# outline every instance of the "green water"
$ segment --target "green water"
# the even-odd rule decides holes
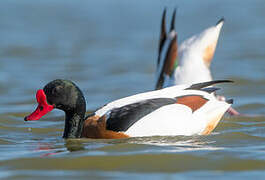
[[[38,1],[29,0],[25,1],[11,0],[0,2],[0,179],[7,179],[152,179],[265,179],[265,53],[264,49],[265,39],[265,2],[256,0],[250,1],[213,1],[207,0],[199,1],[135,1],[121,0],[83,1],[79,0],[73,1],[54,0]],[[212,65],[213,76],[217,79],[233,79],[235,84],[223,85],[219,93],[234,99],[234,108],[248,116],[242,117],[224,117],[214,132],[208,136],[192,136],[132,138],[121,140],[93,140],[89,139],[65,140],[61,138],[64,124],[62,111],[54,111],[37,122],[24,122],[23,118],[35,109],[35,92],[48,82],[57,78],[74,80],[84,92],[87,102],[87,110],[91,111],[110,101],[154,88],[154,74],[156,61],[160,20],[164,5],[171,11],[178,4],[176,26],[180,41],[215,23],[222,17],[226,19]]]

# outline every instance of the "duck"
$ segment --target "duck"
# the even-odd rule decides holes
[[[156,77],[155,90],[175,85],[186,84],[198,83],[213,80],[212,74],[210,68],[211,64],[216,48],[221,30],[224,23],[224,18],[222,18],[213,26],[209,27],[201,32],[185,40],[181,43],[179,47],[177,41],[177,33],[175,29],[175,24],[176,8],[174,11],[171,20],[171,24],[169,32],[167,34],[166,25],[166,9],[164,9],[162,17],[158,50],[158,55],[156,73]],[[227,112],[231,115],[237,115],[241,114],[231,107]],[[225,97],[220,95],[216,95],[216,98],[222,101],[225,101]]]
[[[82,138],[105,139],[115,139],[135,137],[153,136],[200,135],[209,135],[217,125],[225,112],[231,105],[233,101],[232,99],[225,101],[218,101],[211,93],[219,89],[212,86],[215,84],[233,82],[229,80],[218,80],[194,84],[178,85],[157,90],[149,91],[126,97],[107,103],[90,114],[86,116],[86,100],[80,88],[73,82],[69,80],[60,79],[56,79],[45,85],[43,89],[36,90],[36,98],[38,105],[35,111],[23,119],[26,121],[31,121],[38,120],[56,108],[65,112],[65,122],[63,138]]]

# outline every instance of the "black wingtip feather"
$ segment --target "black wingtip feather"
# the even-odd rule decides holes
[[[193,84],[188,88],[185,89],[188,90],[199,90],[205,87],[211,86],[215,84],[226,83],[233,83],[233,81],[229,80],[213,80],[215,81],[211,81],[199,83]]]
[[[216,92],[216,91],[221,89],[222,88],[212,87],[207,87],[200,90],[210,93]]]
[[[226,21],[225,20],[225,18],[223,16],[216,24],[216,26],[222,22]]]
[[[229,104],[233,104],[233,99],[229,99],[225,101],[228,103]]]

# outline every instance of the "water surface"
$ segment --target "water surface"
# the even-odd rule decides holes
[[[138,179],[149,178],[158,179],[193,178],[210,179],[214,178],[249,179],[265,179],[265,173],[265,77],[265,53],[264,49],[265,39],[265,2],[256,0],[248,1],[212,1],[208,0],[198,1],[134,1],[122,0],[80,1],[55,0],[37,1],[29,0],[23,1],[12,0],[0,2],[0,152],[0,179],[45,179],[49,178],[64,179]],[[224,117],[214,133],[208,136],[191,136],[134,138],[123,140],[65,140],[61,138],[64,124],[62,112],[56,110],[37,122],[24,122],[23,117],[31,112],[36,107],[35,92],[53,79],[60,78],[73,80],[84,92],[87,102],[87,110],[91,111],[111,100],[153,89],[161,13],[166,5],[170,14],[177,5],[178,13],[176,21],[176,28],[179,34],[179,42],[215,23],[222,17],[226,19],[211,68],[215,79],[232,79],[236,83],[223,86],[221,93],[235,100],[234,107],[242,113],[253,115],[246,117]]]

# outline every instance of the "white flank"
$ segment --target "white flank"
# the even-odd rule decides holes
[[[192,112],[190,108],[184,105],[176,104],[171,104],[173,105],[168,105],[160,108],[144,117],[137,122],[125,132],[127,134],[132,137],[147,136],[157,136],[155,135],[163,136],[186,135],[198,134],[203,127],[203,125],[197,121],[193,120],[192,116]]]
[[[153,136],[166,136],[187,135],[185,136],[194,135],[198,135],[202,133],[210,122],[217,117],[221,118],[226,111],[231,105],[217,100],[215,98],[211,98],[211,100],[209,101],[201,108],[193,113],[190,108],[184,105],[178,104],[173,104],[164,106],[149,114],[142,118],[126,131],[125,133],[132,137]],[[218,123],[220,119],[216,122]]]

